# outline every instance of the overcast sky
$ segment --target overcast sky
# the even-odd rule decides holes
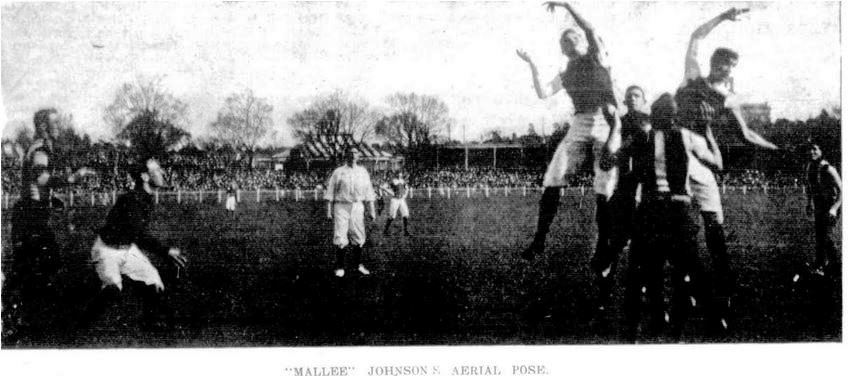
[[[101,115],[120,85],[141,76],[163,76],[165,87],[190,105],[190,131],[200,136],[230,93],[248,88],[274,105],[274,121],[285,144],[293,144],[285,119],[319,94],[341,89],[383,108],[385,96],[400,91],[440,96],[448,105],[455,123],[451,137],[461,139],[464,126],[469,141],[490,130],[525,133],[529,123],[545,124],[547,134],[555,121],[569,120],[572,105],[564,94],[543,102],[535,97],[527,67],[515,54],[515,48],[525,48],[538,63],[544,78],[552,77],[566,64],[557,43],[561,30],[572,25],[562,10],[550,15],[538,2],[524,3],[511,2],[281,3],[93,3],[5,4],[2,8],[2,83],[4,136],[14,131],[4,125],[22,121],[30,127],[32,114],[39,107],[52,106],[73,114],[78,126],[95,137],[110,137]],[[840,103],[839,3],[835,2],[778,3],[751,3],[752,12],[739,22],[721,24],[704,43],[701,60],[706,71],[709,54],[719,45],[739,50],[741,57],[736,76],[736,91],[751,102],[770,102],[774,117],[803,118]],[[740,7],[748,3],[589,2],[575,2],[577,9],[598,29],[610,51],[616,79],[621,87],[635,83],[647,88],[649,98],[674,89],[682,79],[684,55],[689,35],[697,26],[733,5]]]

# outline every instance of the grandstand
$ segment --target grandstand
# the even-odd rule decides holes
[[[294,148],[290,156],[290,162],[291,166],[309,169],[328,169],[336,164],[336,160],[344,151],[353,150],[362,164],[371,170],[399,170],[403,162],[403,157],[379,150],[363,142],[357,142],[351,134],[341,134],[339,135],[314,135],[309,137],[301,144]]]

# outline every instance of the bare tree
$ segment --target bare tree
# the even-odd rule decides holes
[[[132,120],[144,113],[155,113],[158,121],[169,123],[180,128],[185,128],[187,121],[188,106],[165,89],[162,84],[162,77],[148,78],[138,77],[135,82],[123,84],[116,92],[113,102],[105,109],[103,118],[112,129],[116,135],[122,132],[124,127]]]
[[[163,161],[167,160],[169,152],[176,150],[187,143],[191,136],[187,131],[166,121],[154,111],[143,111],[134,117],[122,130],[116,137],[120,140],[125,141],[138,158],[154,157]]]
[[[387,102],[393,110],[393,114],[382,119],[376,128],[377,132],[392,142],[409,148],[431,144],[443,130],[448,130],[451,125],[448,106],[442,100],[435,96],[421,95],[413,93],[397,93],[387,97]]]
[[[331,93],[317,97],[315,101],[305,109],[292,115],[287,121],[292,128],[295,136],[303,140],[315,135],[327,135],[336,136],[342,134],[350,134],[359,142],[368,141],[375,133],[375,123],[380,119],[381,114],[370,106],[367,101],[358,98],[354,98],[343,92],[338,90]]]
[[[218,114],[216,119],[209,126],[214,136],[223,143],[248,152],[251,158],[262,140],[274,135],[272,114],[273,108],[266,99],[256,97],[250,88],[240,93],[234,93],[227,98],[224,105]]]

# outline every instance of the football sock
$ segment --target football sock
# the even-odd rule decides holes
[[[560,200],[560,187],[546,187],[540,201],[539,214],[537,228],[534,239],[535,244],[544,242],[547,234],[557,212]]]

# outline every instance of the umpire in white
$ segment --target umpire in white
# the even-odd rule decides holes
[[[357,158],[353,151],[349,150],[344,153],[345,164],[335,169],[327,182],[324,198],[327,202],[327,217],[333,220],[334,227],[333,240],[336,256],[336,268],[334,273],[338,277],[343,277],[345,273],[345,249],[350,246],[352,254],[353,263],[361,274],[366,275],[370,273],[361,262],[362,250],[366,240],[366,231],[364,221],[364,201],[368,204],[370,220],[375,220],[375,192],[368,172],[364,167],[357,165]]]

